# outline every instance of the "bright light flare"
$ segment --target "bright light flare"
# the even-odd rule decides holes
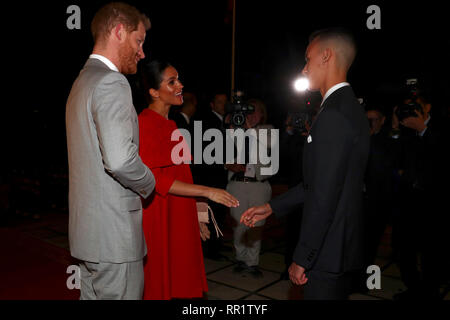
[[[294,86],[295,90],[299,92],[303,92],[307,90],[309,87],[309,81],[307,78],[303,77],[300,78],[299,78],[294,82]]]

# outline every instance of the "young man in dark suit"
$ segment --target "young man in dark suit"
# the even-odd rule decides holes
[[[306,53],[306,65],[302,73],[309,78],[310,89],[320,91],[323,98],[320,110],[310,130],[304,147],[303,164],[304,181],[284,194],[261,206],[248,209],[241,217],[241,222],[252,227],[256,221],[267,218],[273,211],[277,217],[287,213],[291,207],[304,202],[300,236],[289,271],[291,282],[304,286],[304,299],[331,300],[346,299],[350,292],[352,272],[360,270],[363,266],[363,227],[362,204],[363,181],[369,150],[369,125],[363,109],[356,98],[351,87],[346,81],[347,73],[354,59],[356,52],[355,44],[351,35],[341,29],[327,29],[312,33]]]

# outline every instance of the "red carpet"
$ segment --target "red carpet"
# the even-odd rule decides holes
[[[64,249],[48,243],[21,232],[13,229],[0,228],[0,250],[1,254],[0,273],[1,277],[0,284],[0,300],[74,300],[79,298],[79,290],[69,290],[66,285],[67,278],[71,275],[66,273],[68,265],[77,264],[71,257],[68,251]]]

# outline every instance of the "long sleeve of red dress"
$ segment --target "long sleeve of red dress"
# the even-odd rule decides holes
[[[195,198],[172,195],[168,192],[174,181],[178,180],[187,183],[193,183],[189,165],[185,164],[175,165],[172,161],[171,156],[172,148],[180,142],[171,140],[172,132],[177,129],[175,122],[168,120],[150,109],[145,109],[139,116],[140,144],[140,155],[143,161],[151,170],[155,177],[156,184],[154,193],[147,199],[143,201],[143,225],[148,254],[144,266],[145,283],[144,288],[144,299],[161,300],[176,298],[195,298],[202,297],[207,288],[196,206]]]

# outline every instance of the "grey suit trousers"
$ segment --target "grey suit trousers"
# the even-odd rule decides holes
[[[80,262],[81,276],[81,293],[80,300],[141,300],[143,295],[144,279],[143,260],[139,260],[134,262],[120,263],[101,263]]]

